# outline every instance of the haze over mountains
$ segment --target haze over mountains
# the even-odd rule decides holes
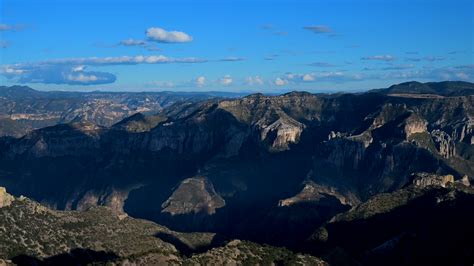
[[[47,228],[62,226],[67,236],[69,220],[79,220],[84,231],[78,235],[90,240],[74,240],[68,236],[54,240],[60,248],[44,251],[50,237],[39,232],[43,242],[36,245],[25,244],[35,236],[27,235],[20,241],[11,235],[7,243],[15,243],[16,249],[0,254],[5,259],[26,255],[42,259],[63,253],[73,248],[87,249],[91,252],[113,252],[103,260],[120,261],[134,254],[139,260],[151,254],[152,259],[170,263],[170,255],[178,265],[197,256],[207,256],[220,262],[230,257],[219,258],[223,253],[209,252],[194,256],[213,247],[235,251],[236,243],[255,245],[250,242],[228,242],[237,239],[284,247],[290,250],[267,251],[265,246],[254,255],[228,255],[238,262],[253,257],[262,264],[271,252],[271,261],[291,264],[290,259],[339,265],[356,264],[464,264],[473,262],[474,193],[470,184],[474,175],[474,83],[446,81],[425,83],[409,82],[358,94],[316,94],[296,92],[272,96],[254,94],[243,97],[233,94],[197,93],[113,93],[39,92],[27,87],[0,87],[0,184],[17,199],[0,195],[1,217],[8,221],[22,215],[31,215],[33,223],[40,222]],[[127,254],[119,252],[125,248],[112,244],[127,237],[130,231],[145,235],[146,242],[161,230],[174,237],[157,235],[160,251],[137,248]],[[115,239],[93,240],[97,217],[118,217],[103,222],[108,230],[126,232]],[[186,238],[196,232],[211,232],[199,249],[187,244],[183,253],[176,241],[190,243]],[[14,230],[25,231],[35,225],[19,223]],[[50,215],[57,218],[35,221],[35,215]],[[137,230],[120,223],[138,223]],[[166,259],[155,254],[167,252]],[[35,201],[20,199],[20,194]],[[132,218],[146,219],[159,225]],[[293,255],[298,252],[311,255]]]
[[[68,123],[76,121],[84,121],[91,122],[99,126],[110,126],[125,118],[137,113],[154,114],[180,101],[192,102],[215,97],[238,97],[239,93],[206,92],[202,93],[196,92],[183,93],[163,92],[156,93],[152,92],[123,93],[117,92],[91,92],[87,93],[60,91],[37,91],[25,86],[14,86],[8,87],[0,86],[0,136],[23,136],[26,132],[43,127],[55,125],[61,123]]]

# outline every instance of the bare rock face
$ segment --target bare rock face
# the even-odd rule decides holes
[[[413,182],[414,185],[422,188],[432,186],[438,186],[445,187],[449,184],[454,182],[454,178],[453,175],[440,175],[425,173],[417,173],[415,178]]]
[[[456,152],[455,147],[455,143],[452,137],[447,133],[443,131],[437,129],[432,131],[431,134],[434,141],[437,149],[441,156],[442,156],[447,159],[448,159],[454,156]]]
[[[474,137],[473,134],[474,122],[473,118],[469,117],[467,117],[467,121],[460,125],[454,128],[454,132],[455,140],[458,141],[463,141],[468,143],[473,144]]]
[[[391,120],[401,115],[406,112],[407,105],[403,104],[395,104],[389,103],[382,106],[382,107],[380,111],[373,118],[372,124],[370,128],[375,129],[381,127]]]
[[[241,123],[251,126],[259,142],[265,143],[266,149],[271,152],[277,152],[289,150],[291,144],[295,144],[299,142],[301,134],[306,127],[302,122],[301,112],[297,115],[291,113],[291,109],[297,106],[303,105],[306,100],[315,100],[315,97],[305,95],[291,94],[274,97],[270,97],[259,94],[255,94],[243,98],[239,100],[223,101],[219,103],[219,108],[225,110],[233,115]],[[304,119],[314,119],[313,113],[308,117],[304,117]]]
[[[302,132],[305,126],[297,121],[290,119],[283,119],[281,118],[268,125],[263,124],[257,124],[261,129],[261,140],[267,140],[270,144],[270,151],[281,151],[288,150],[290,144],[298,142]]]
[[[102,192],[89,191],[84,194],[79,200],[75,209],[82,211],[86,210],[92,207],[99,206],[106,206],[110,208],[113,212],[120,215],[125,214],[123,209],[125,201],[128,197],[129,191],[131,190],[125,190],[109,189],[108,191]],[[72,205],[68,203],[69,208],[70,210]]]
[[[8,206],[14,201],[14,197],[6,192],[6,189],[4,187],[0,187],[0,208]]]
[[[406,118],[404,130],[407,138],[416,133],[420,133],[428,131],[427,130],[427,124],[426,120],[423,119],[417,115],[413,114],[411,114],[407,119]]]
[[[211,182],[204,177],[194,177],[183,180],[179,186],[167,200],[162,205],[162,212],[172,214],[170,215],[187,214],[195,213],[193,214],[203,213],[210,215],[214,214],[217,209],[225,206],[225,202],[223,198],[217,194]]]
[[[341,194],[333,188],[319,185],[313,182],[308,182],[301,191],[296,195],[290,198],[285,199],[279,201],[279,206],[282,207],[289,206],[300,203],[311,202],[317,202],[324,198],[329,196],[337,198],[341,204],[346,205],[351,204],[353,200],[347,198]]]
[[[328,160],[338,167],[341,168],[346,165],[350,165],[356,169],[364,157],[366,146],[365,142],[358,140],[354,138],[341,138],[339,139],[335,139],[327,143],[328,147],[330,147],[330,152],[328,155]]]
[[[469,187],[471,185],[470,182],[469,177],[466,175],[464,175],[463,178],[457,181],[455,182],[457,182],[464,185],[465,186]]]

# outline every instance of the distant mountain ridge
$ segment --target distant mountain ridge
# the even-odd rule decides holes
[[[444,96],[461,96],[474,95],[474,84],[469,82],[459,81],[455,81],[433,82],[422,83],[413,81],[390,86],[389,88],[384,89],[370,90],[373,92],[388,94],[430,94]]]
[[[247,95],[247,93],[213,92],[172,92],[168,91],[158,92],[107,92],[97,91],[91,92],[47,91],[38,91],[26,86],[0,86],[0,136],[9,136],[20,137],[32,130],[61,123],[66,123],[82,121],[88,121],[101,126],[110,126],[125,118],[137,113],[150,114],[155,114],[174,104],[186,102],[196,102],[208,99],[238,98]],[[448,81],[444,82],[430,82],[426,83],[414,82],[408,82],[395,85],[385,89],[370,90],[369,92],[395,96],[412,95],[418,97],[422,95],[453,96],[466,96],[474,94],[474,83],[459,81]],[[291,92],[283,95],[311,95],[307,92]],[[335,97],[344,93],[335,94],[317,94]],[[251,94],[256,97],[264,94]]]
[[[99,92],[38,91],[25,86],[14,86],[8,87],[0,86],[0,136],[9,136],[20,137],[32,130],[61,123],[66,123],[82,121],[87,121],[102,126],[110,126],[129,116],[137,113],[154,114],[176,103],[198,101],[219,97],[237,97],[241,95],[236,93],[205,92]]]

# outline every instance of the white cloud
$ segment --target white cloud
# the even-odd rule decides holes
[[[396,58],[391,55],[376,55],[374,56],[370,56],[362,57],[361,60],[371,60],[388,61],[392,61]]]
[[[225,57],[227,58],[223,58],[218,61],[242,61],[245,59],[241,57]]]
[[[16,75],[20,75],[24,73],[25,71],[25,70],[7,66],[2,66],[4,67],[0,68],[0,74],[2,74],[6,76],[10,75],[11,76]]]
[[[72,70],[73,72],[77,72],[84,71],[85,67],[86,66],[80,65],[82,66],[73,67]]]
[[[222,85],[227,86],[233,83],[233,80],[231,76],[230,75],[226,75],[220,79],[219,82]]]
[[[287,81],[296,82],[294,83],[303,82],[307,82],[328,81],[337,82],[350,81],[354,81],[361,80],[362,76],[358,74],[353,74],[340,71],[324,71],[322,72],[316,72],[300,74],[289,73],[285,74]]]
[[[155,64],[178,63],[198,63],[207,62],[207,60],[192,57],[182,58],[171,58],[161,55],[153,55],[147,56],[140,55],[136,56],[130,56],[108,57],[97,57],[75,58],[56,59],[43,61],[32,63],[18,64],[22,66],[29,65],[27,66],[42,65],[92,65],[96,66],[103,65],[113,65],[136,64]]]
[[[37,62],[16,64],[6,65],[0,66],[0,74],[8,78],[16,81],[20,83],[37,83],[72,84],[87,85],[111,83],[115,82],[116,76],[110,73],[105,72],[85,71],[85,67],[92,66],[125,65],[146,64],[190,63],[200,63],[207,62],[207,60],[189,57],[187,58],[171,58],[161,55],[156,55],[146,56],[140,55],[138,56],[104,57],[70,58],[49,60]]]
[[[455,67],[428,68],[420,70],[402,71],[395,71],[372,77],[375,79],[423,79],[432,81],[449,80],[457,80],[474,81],[474,67],[464,66],[453,66]]]
[[[131,39],[127,39],[120,41],[120,43],[118,44],[125,46],[145,46],[147,44],[146,41],[142,40],[137,40],[133,39],[129,38]]]
[[[67,80],[72,81],[84,83],[93,82],[100,80],[98,79],[100,78],[95,75],[86,75],[82,73],[77,74],[79,75],[73,75],[74,72],[68,75],[67,76]]]
[[[190,42],[194,39],[191,36],[183,32],[177,31],[167,31],[161,28],[157,27],[153,27],[148,29],[147,28],[146,35],[150,40],[159,42],[168,43],[179,43]]]
[[[302,78],[303,81],[315,81],[316,77],[315,79],[314,75],[310,74],[304,74]]]
[[[454,74],[456,75],[455,76],[460,79],[463,80],[468,80],[470,78],[468,74],[464,72],[458,72]]]
[[[253,76],[255,77],[250,76],[245,79],[247,85],[253,86],[255,85],[260,86],[264,84],[264,83],[263,79],[259,76]]]
[[[274,82],[275,85],[278,86],[283,86],[288,84],[288,81],[279,77],[277,77]]]
[[[200,76],[196,78],[195,81],[195,85],[199,87],[203,87],[205,85],[206,79],[204,76]]]

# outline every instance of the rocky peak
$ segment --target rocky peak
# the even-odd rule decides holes
[[[6,188],[2,187],[0,187],[0,208],[8,206],[14,201],[14,197],[11,195],[7,193]]]

